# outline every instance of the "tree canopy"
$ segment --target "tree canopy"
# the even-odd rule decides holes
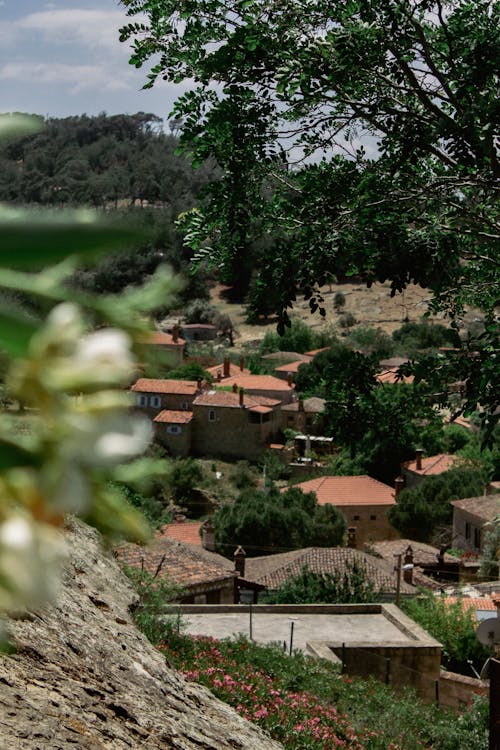
[[[466,303],[482,308],[491,326],[474,350],[497,348],[497,332],[492,323],[499,278],[498,152],[496,138],[499,109],[497,79],[500,54],[499,5],[491,0],[340,0],[336,3],[271,0],[246,0],[229,4],[216,0],[197,0],[180,6],[173,0],[123,0],[132,21],[122,29],[122,40],[134,39],[131,62],[139,67],[153,60],[146,87],[161,78],[176,82],[191,79],[196,85],[178,99],[173,112],[182,122],[181,146],[196,164],[213,155],[221,167],[222,179],[214,186],[206,208],[184,215],[183,226],[199,260],[211,259],[229,278],[239,275],[258,243],[266,241],[252,305],[267,304],[270,295],[279,314],[281,329],[289,323],[288,312],[298,293],[306,294],[312,310],[325,314],[319,287],[336,275],[355,274],[366,282],[389,281],[394,294],[414,282],[433,290],[435,307],[459,315]],[[482,379],[472,378],[467,403],[472,411],[478,400],[494,415],[496,401],[492,370],[485,366]],[[461,361],[475,368],[468,351]]]
[[[231,555],[239,544],[243,546],[248,556],[257,556],[311,546],[327,547],[342,544],[346,528],[346,522],[341,512],[331,505],[319,506],[314,493],[303,493],[299,488],[290,488],[282,493],[274,486],[266,492],[252,488],[243,491],[233,504],[222,506],[214,516],[216,547],[225,556]]]

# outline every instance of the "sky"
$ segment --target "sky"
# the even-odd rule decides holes
[[[141,90],[149,68],[136,69],[128,63],[130,43],[119,43],[118,31],[127,19],[123,8],[117,0],[0,0],[0,112],[23,112],[39,114],[50,117],[63,117],[82,114],[94,115],[103,112],[109,114],[151,112],[166,120],[175,99],[181,92],[181,88],[159,81],[152,90]]]

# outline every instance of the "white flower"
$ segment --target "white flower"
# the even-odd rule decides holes
[[[75,367],[80,376],[87,377],[89,382],[120,383],[125,382],[129,379],[134,366],[134,361],[131,350],[131,339],[126,333],[120,330],[111,328],[97,331],[83,338],[77,343],[75,355],[71,362]]]
[[[63,451],[63,458],[90,467],[109,467],[120,463],[142,454],[147,447],[152,437],[152,428],[148,419],[138,416],[134,416],[121,410],[95,415],[86,414],[74,415],[71,420],[73,429],[62,447]]]
[[[60,572],[59,568],[66,551],[64,539],[61,533],[52,526],[35,522],[31,518],[18,514],[6,519],[0,526],[0,579],[3,583],[0,587],[0,610],[13,611],[36,607],[53,598],[57,590]]]

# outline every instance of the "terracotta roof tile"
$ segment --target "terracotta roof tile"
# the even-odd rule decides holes
[[[355,562],[366,567],[367,577],[373,584],[377,590],[388,592],[395,592],[396,582],[393,566],[366,553],[350,548],[334,547],[332,548],[307,548],[263,557],[247,558],[245,568],[245,578],[252,581],[262,584],[271,589],[275,589],[282,585],[288,579],[299,575],[304,567],[319,573],[329,573],[342,572]],[[415,593],[415,588],[401,580],[401,593]]]
[[[398,539],[396,540],[391,540],[375,542],[370,542],[369,547],[369,551],[379,555],[388,561],[393,560],[394,555],[400,553],[404,553],[409,546],[411,546],[415,565],[435,563],[439,554],[439,549],[431,545],[418,541],[407,539]],[[445,552],[444,557],[444,562],[457,562],[457,558]]]
[[[309,363],[302,360],[298,360],[293,362],[275,367],[273,371],[277,372],[289,373],[293,374],[297,373],[300,366]]]
[[[451,503],[454,507],[464,511],[476,517],[479,521],[484,522],[490,521],[500,514],[500,494],[489,494],[481,496],[456,500]]]
[[[193,417],[193,413],[191,411],[171,410],[166,409],[161,411],[154,419],[153,421],[158,423],[175,424],[187,424],[191,421]]]
[[[212,390],[210,391],[205,391],[196,398],[193,403],[194,405],[227,407],[234,408],[240,408],[240,395],[238,392],[219,390]],[[243,403],[246,408],[253,408],[259,406],[264,406],[272,408],[280,404],[278,400],[269,398],[262,396],[250,395],[243,393]]]
[[[489,611],[496,612],[496,607],[494,601],[489,597],[459,597],[451,596],[444,599],[445,603],[451,605],[456,603],[457,601],[461,603],[463,609],[466,610],[471,609],[483,611]]]
[[[324,476],[309,480],[296,485],[305,492],[315,492],[320,505],[329,504],[337,506],[360,506],[364,505],[387,506],[396,504],[394,489],[366,475],[357,476]]]
[[[199,390],[197,382],[185,380],[140,378],[131,388],[131,391],[145,393],[160,393],[178,395],[193,395]]]
[[[239,365],[230,362],[228,363],[229,371],[229,378],[235,376],[242,375],[251,375],[250,370],[245,368],[241,369]],[[228,378],[224,378],[224,363],[206,368],[205,368],[207,372],[211,374],[214,378],[218,378],[218,373],[220,372],[222,380],[227,380]]]
[[[171,334],[159,331],[153,332],[143,339],[142,344],[148,344],[169,346],[178,347],[183,347],[186,343],[184,339],[178,337],[176,342]]]
[[[427,457],[422,457],[421,462],[421,469],[416,469],[416,459],[408,462],[404,463],[404,467],[415,474],[427,476],[432,475],[438,475],[456,467],[460,460],[457,456],[450,454],[436,454],[438,455]]]
[[[115,554],[121,564],[143,569],[154,576],[160,565],[159,576],[169,578],[174,583],[187,589],[201,585],[225,580],[236,577],[234,566],[231,562],[216,554],[209,552],[201,547],[182,543],[165,537],[157,538],[150,544],[144,547],[133,544],[123,544],[115,549]]]
[[[412,375],[401,378],[398,377],[398,368],[388,368],[377,374],[376,377],[377,382],[381,384],[391,384],[406,383],[410,383],[414,382],[414,376]]]
[[[155,536],[159,538],[166,538],[192,545],[201,547],[202,545],[200,531],[202,524],[201,522],[185,522],[181,523],[173,523],[162,526]]]
[[[318,354],[322,352],[327,351],[331,349],[331,347],[325,347],[309,351],[305,353],[307,356],[314,357]]]
[[[233,377],[227,378],[223,381],[225,385],[231,385],[235,384],[240,388],[247,390],[278,391],[284,391],[288,392],[293,391],[293,387],[283,380],[270,375],[244,375],[242,373]]]

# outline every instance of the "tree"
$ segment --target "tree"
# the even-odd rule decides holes
[[[274,486],[268,491],[261,491],[253,489],[244,490],[232,504],[221,507],[214,516],[216,543],[218,551],[226,556],[231,555],[239,544],[243,546],[248,556],[257,556],[310,546],[334,546],[342,544],[346,526],[344,517],[337,509],[318,506],[315,493],[303,493],[299,488],[290,488],[282,493]]]
[[[173,0],[123,0],[129,16],[141,15],[122,29],[122,40],[135,39],[131,62],[138,67],[154,58],[146,87],[162,77],[174,82],[193,78],[197,85],[179,98],[172,115],[184,119],[180,145],[195,163],[214,155],[221,168],[221,180],[212,187],[210,200],[197,215],[185,216],[183,226],[200,262],[208,258],[229,275],[248,267],[252,245],[266,237],[270,244],[260,263],[259,289],[270,291],[280,312],[280,331],[289,323],[288,312],[298,293],[304,293],[312,310],[324,314],[320,287],[334,274],[357,274],[367,283],[390,280],[393,295],[413,282],[433,290],[434,308],[460,315],[466,303],[482,308],[489,324],[485,356],[498,346],[498,328],[493,328],[494,308],[500,273],[497,245],[499,237],[498,180],[500,170],[495,138],[498,113],[497,78],[500,55],[499,5],[491,0],[421,0],[341,0],[335,3],[265,0],[232,4],[195,0],[183,9]],[[472,379],[465,407],[472,411],[479,400],[491,425],[496,419],[492,369],[485,365],[482,378]],[[477,362],[463,355],[464,370],[477,368]]]
[[[397,504],[390,508],[388,515],[391,524],[401,532],[402,536],[421,541],[427,542],[431,540],[433,533],[445,527],[450,527],[453,515],[453,507],[450,501],[468,497],[475,497],[483,493],[484,479],[480,472],[457,468],[438,476],[428,477],[415,487],[404,489],[398,496]]]
[[[475,613],[472,608],[464,609],[462,600],[458,599],[455,603],[451,604],[437,597],[431,592],[427,592],[420,597],[404,603],[404,608],[407,614],[442,644],[442,665],[447,670],[471,676],[470,660],[477,671],[481,669],[486,659],[491,655],[489,650],[480,643],[476,635]]]
[[[368,580],[365,567],[355,561],[346,565],[346,569],[342,574],[339,570],[332,573],[319,573],[309,569],[305,566],[299,575],[289,579],[274,592],[266,595],[266,603],[279,604],[306,604],[323,603],[328,604],[343,603],[371,603],[379,600],[379,595],[372,582]]]

